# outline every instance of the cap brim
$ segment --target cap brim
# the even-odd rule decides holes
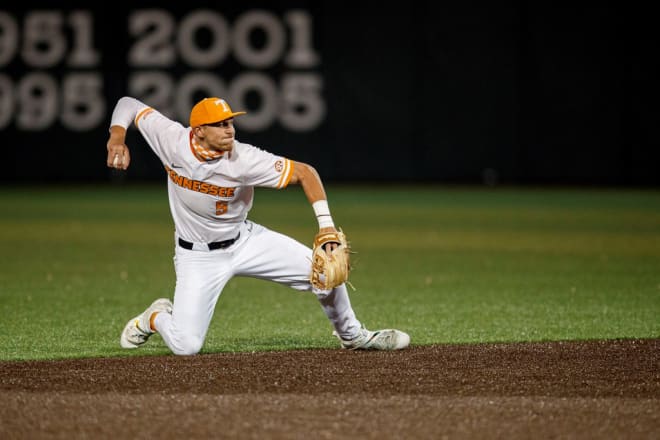
[[[234,112],[232,113],[228,116],[224,118],[217,121],[211,122],[211,124],[214,123],[221,122],[225,120],[233,118],[233,117],[243,115],[247,113],[248,112],[242,111],[238,111],[240,112]]]

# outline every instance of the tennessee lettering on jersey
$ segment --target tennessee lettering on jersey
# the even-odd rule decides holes
[[[168,166],[164,166],[172,182],[181,187],[204,194],[226,198],[230,198],[234,197],[235,189],[234,187],[222,187],[202,181],[194,180],[181,176]]]

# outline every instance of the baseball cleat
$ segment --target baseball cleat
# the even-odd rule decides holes
[[[333,334],[339,338],[343,348],[353,350],[399,350],[408,347],[410,341],[410,337],[407,333],[394,329],[387,329],[375,331],[370,331],[363,327],[356,338],[347,341],[342,339],[334,331]]]
[[[161,312],[172,313],[172,304],[169,299],[162,298],[155,301],[141,314],[128,321],[120,337],[120,343],[121,347],[129,349],[136,348],[145,343],[151,335],[156,332],[151,330],[150,321],[152,314]]]

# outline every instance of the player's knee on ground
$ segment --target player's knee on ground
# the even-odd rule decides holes
[[[180,335],[174,340],[173,340],[170,348],[174,354],[179,355],[194,355],[198,353],[201,349],[205,339],[194,335]]]

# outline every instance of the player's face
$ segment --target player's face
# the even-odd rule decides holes
[[[208,147],[221,151],[232,151],[235,132],[233,122],[233,118],[226,120],[202,126],[204,134],[204,139]]]

